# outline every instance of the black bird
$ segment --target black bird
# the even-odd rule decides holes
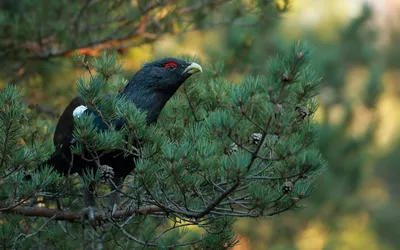
[[[147,113],[147,124],[155,123],[165,104],[185,81],[188,77],[197,72],[202,72],[202,68],[199,64],[192,62],[188,62],[174,58],[164,58],[144,65],[142,69],[138,71],[128,83],[123,92],[117,94],[124,97],[139,108]],[[84,101],[79,97],[75,97],[66,108],[60,117],[55,131],[54,138],[55,151],[45,164],[53,166],[55,170],[63,174],[82,173],[89,168],[96,169],[99,165],[94,161],[88,161],[89,156],[82,157],[71,153],[70,147],[74,142],[73,138],[74,118],[85,113],[91,113],[96,116],[97,113],[87,108]],[[118,150],[104,154],[99,158],[100,165],[107,165],[113,169],[113,181],[117,187],[121,182],[135,167],[134,156],[126,156]],[[94,219],[94,214],[93,207],[95,203],[91,190],[87,190],[84,195],[86,207],[90,208],[89,215],[89,219]],[[110,200],[111,209],[115,211],[116,207],[119,203],[119,197],[118,192],[114,192]],[[99,129],[104,129],[105,127],[100,117],[97,116],[94,121]],[[117,130],[122,127],[124,121],[119,120],[118,124],[114,124]],[[115,186],[111,185],[112,190],[115,190]]]

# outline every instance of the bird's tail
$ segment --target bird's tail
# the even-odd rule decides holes
[[[55,152],[51,155],[49,159],[41,165],[42,168],[46,166],[51,166],[56,171],[60,173],[65,174],[71,173],[71,168],[72,156],[70,150],[63,149],[61,148],[57,148]]]
[[[50,158],[43,162],[39,164],[35,171],[42,171],[47,167],[51,167],[52,169],[53,170],[58,172],[62,174],[66,174],[70,172],[71,170],[70,161],[71,163],[71,154],[67,150],[57,149],[56,150],[50,157]],[[24,180],[28,181],[32,179],[32,175],[29,173],[24,176]]]

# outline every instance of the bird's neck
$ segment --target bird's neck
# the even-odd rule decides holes
[[[152,123],[156,121],[162,109],[170,97],[165,95],[161,93],[148,88],[142,88],[139,86],[129,86],[120,94],[125,96],[129,100],[134,103],[137,108],[143,111],[147,112],[147,122],[148,124]]]

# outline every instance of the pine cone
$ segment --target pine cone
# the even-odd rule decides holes
[[[101,165],[99,171],[100,169],[101,175],[102,173],[101,178],[101,180],[103,183],[110,179],[113,179],[114,177],[114,173],[113,168],[107,165]]]
[[[293,183],[289,181],[285,181],[283,184],[282,189],[283,193],[287,194],[288,193],[292,191],[293,189]]]
[[[251,144],[253,144],[258,145],[262,138],[262,134],[260,133],[253,133],[252,135],[251,133],[250,140]]]
[[[237,152],[239,149],[237,144],[233,143],[230,145],[229,153]]]
[[[296,106],[295,109],[298,112],[298,116],[302,119],[304,119],[309,115],[309,111],[306,107],[302,106]]]

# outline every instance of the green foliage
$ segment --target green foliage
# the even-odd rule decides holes
[[[202,249],[228,249],[238,244],[239,242],[231,228],[234,221],[230,218],[222,218],[214,224],[212,228],[210,228],[211,232],[205,236],[199,247]],[[218,234],[218,237],[216,237],[212,234]]]
[[[382,73],[386,70],[397,70],[399,65],[397,44],[400,36],[395,32],[384,40],[388,46],[377,51],[375,43],[379,33],[369,25],[374,14],[369,8],[364,8],[361,15],[341,29],[338,40],[322,40],[313,30],[303,30],[300,34],[315,46],[311,61],[316,73],[308,65],[293,76],[290,72],[297,55],[296,45],[291,53],[287,48],[287,39],[280,34],[280,13],[286,10],[291,1],[281,1],[271,9],[275,1],[200,1],[82,1],[2,0],[0,4],[0,84],[15,83],[24,93],[22,98],[9,98],[14,119],[20,116],[17,123],[13,123],[14,143],[5,148],[7,164],[0,169],[0,241],[8,248],[76,249],[101,247],[105,249],[166,248],[214,248],[228,246],[236,241],[229,221],[233,217],[251,217],[259,211],[278,213],[287,208],[297,210],[307,204],[307,208],[295,213],[286,213],[280,218],[264,220],[249,218],[247,230],[237,230],[240,235],[251,240],[251,248],[267,247],[273,249],[295,249],[306,225],[313,226],[316,221],[322,225],[327,248],[341,248],[338,242],[343,233],[343,217],[357,219],[360,212],[370,214],[370,228],[376,227],[376,235],[396,248],[398,240],[396,185],[397,147],[393,146],[391,160],[378,159],[372,163],[380,167],[374,173],[374,179],[384,175],[390,194],[386,207],[377,209],[381,200],[385,200],[386,193],[369,197],[367,179],[371,173],[371,160],[377,152],[372,146],[378,122],[376,108],[383,90]],[[25,199],[30,199],[23,206],[55,208],[53,197],[58,197],[63,211],[78,212],[83,206],[81,197],[84,186],[103,181],[98,170],[79,177],[60,178],[45,168],[38,175],[32,173],[30,182],[23,181],[25,173],[30,173],[54,151],[50,138],[59,112],[76,94],[72,86],[78,71],[84,69],[85,73],[78,81],[78,93],[108,123],[109,131],[98,131],[91,126],[91,115],[76,119],[75,140],[80,140],[75,151],[123,148],[127,155],[139,157],[135,172],[125,180],[123,191],[125,200],[124,208],[133,211],[149,204],[167,206],[168,212],[141,213],[107,222],[95,230],[74,222],[5,214],[4,207],[12,207]],[[196,34],[190,34],[190,49],[205,49],[201,57],[211,62],[200,77],[187,82],[167,105],[156,126],[144,127],[144,114],[114,95],[122,90],[126,82],[119,74],[120,67],[114,55],[99,52],[113,47],[122,55],[132,46],[151,44],[166,35],[175,34],[178,43],[185,31],[211,29],[218,37],[207,38],[200,46]],[[226,196],[215,209],[200,219],[185,216],[189,209],[198,214],[237,179],[239,174],[242,182],[233,196]],[[361,67],[369,73],[360,89],[354,90],[348,76]],[[100,213],[110,192],[105,185],[96,185],[95,193]],[[309,165],[321,157],[315,148],[319,148],[329,167],[313,187],[314,176],[326,165]],[[128,117],[129,123],[121,132],[114,131],[111,123],[120,117]],[[265,146],[259,149],[259,154],[272,160],[256,158],[248,171],[251,152],[257,149],[262,138]],[[357,124],[358,112],[368,113],[374,121],[366,126]],[[308,166],[310,174],[295,181],[301,165]],[[262,133],[264,122],[272,113],[270,134]],[[141,50],[125,57],[139,63],[142,59]],[[293,78],[294,82],[287,85],[280,94],[281,80]],[[175,51],[161,49],[161,53],[152,56],[173,56]],[[311,143],[303,150],[301,141],[306,135]],[[343,113],[339,120],[330,118],[338,109]],[[253,122],[246,117],[236,124],[242,109]],[[246,221],[239,218],[235,226],[242,228]],[[237,214],[232,214],[243,206],[250,207]],[[20,95],[9,86],[3,90]],[[2,118],[2,128],[11,120]],[[274,135],[281,122],[280,136]],[[69,57],[78,53],[74,64]],[[240,205],[231,203],[241,196]],[[321,92],[318,102],[312,97]],[[131,76],[133,72],[121,72],[125,76]],[[319,76],[324,76],[318,89]],[[6,130],[1,129],[3,142]],[[151,53],[159,51],[154,45]],[[357,230],[363,226],[357,222]]]
[[[28,97],[42,84],[51,100],[61,107],[73,96],[66,79],[59,80],[55,75],[65,76],[65,68],[81,68],[87,71],[78,81],[78,93],[109,127],[107,131],[99,131],[92,126],[92,116],[83,116],[76,120],[75,138],[78,142],[75,152],[123,149],[126,155],[138,157],[135,171],[126,179],[123,190],[124,208],[133,211],[149,206],[159,207],[159,211],[106,221],[101,230],[82,229],[78,223],[48,221],[40,217],[34,221],[26,217],[2,215],[2,221],[10,221],[4,229],[7,246],[22,247],[28,245],[58,249],[89,248],[99,241],[104,248],[164,248],[224,248],[235,244],[238,237],[232,231],[231,218],[267,216],[308,206],[300,212],[284,214],[284,223],[280,219],[261,221],[255,227],[251,218],[248,232],[238,231],[243,236],[249,237],[254,248],[267,241],[270,248],[293,249],[304,227],[317,220],[328,231],[326,247],[337,248],[339,235],[343,232],[342,217],[355,217],[361,211],[369,213],[382,238],[396,243],[396,203],[390,203],[381,210],[370,213],[370,207],[379,202],[369,198],[365,203],[365,180],[371,173],[370,164],[377,150],[372,147],[379,121],[376,106],[383,90],[382,74],[386,69],[398,69],[397,36],[393,35],[386,51],[376,49],[376,39],[379,33],[369,24],[374,13],[367,7],[340,31],[337,41],[323,40],[311,30],[303,31],[301,35],[316,47],[312,50],[298,42],[289,49],[279,30],[280,14],[286,10],[290,1],[281,1],[271,9],[275,1],[200,1],[140,1],[121,1],[117,4],[102,0],[94,1],[84,8],[85,1],[60,2],[48,5],[47,1],[4,1],[0,3],[0,36],[8,38],[0,42],[0,61],[6,62],[0,71],[3,78],[13,82],[27,83],[17,76],[22,68],[27,70],[22,75],[37,74],[27,85],[20,84]],[[178,42],[185,31],[212,29],[219,35],[201,57],[211,62],[200,76],[189,80],[167,104],[157,124],[147,127],[144,121],[145,115],[124,100],[115,96],[125,86],[115,54],[99,53],[100,49],[117,48],[119,53],[130,46],[153,43],[165,35],[176,34]],[[12,98],[16,109],[25,113],[15,128],[17,145],[5,151],[14,157],[6,158],[8,169],[0,168],[6,174],[18,169],[5,179],[0,179],[1,205],[12,206],[23,198],[45,197],[47,208],[53,208],[55,202],[47,199],[56,196],[62,201],[64,210],[75,212],[82,208],[81,192],[84,186],[103,181],[97,170],[79,178],[74,176],[60,179],[46,170],[32,177],[32,182],[22,182],[24,175],[49,156],[52,148],[49,138],[53,127],[41,116],[37,117],[33,109],[29,110],[17,99]],[[96,200],[100,201],[99,211],[103,211],[110,190],[104,185],[97,185]],[[365,82],[355,83],[347,77],[360,67],[368,72]],[[73,66],[71,60],[53,59],[70,55],[78,48],[86,49],[78,52],[99,57],[78,56]],[[359,111],[372,116],[370,124],[356,124]],[[115,131],[112,124],[121,117],[129,121],[121,131]],[[209,211],[208,207],[230,188],[236,189]],[[395,172],[382,170],[395,185]],[[316,189],[312,181],[329,164],[322,178],[317,178]],[[374,164],[397,166],[394,158],[390,163],[378,161]],[[256,232],[265,227],[265,222],[273,231]],[[330,117],[339,110],[342,114],[337,120]],[[26,238],[14,231],[24,234],[39,233]],[[136,33],[144,22],[146,30]],[[361,84],[355,91],[352,84]],[[34,47],[42,42],[39,50]],[[172,54],[168,49],[163,55]],[[236,225],[244,223],[241,218]],[[256,150],[258,157],[252,157]]]
[[[75,119],[74,139],[77,143],[73,150],[78,154],[88,152],[94,155],[98,151],[106,152],[122,148],[127,156],[137,158],[136,168],[125,184],[126,188],[119,190],[126,199],[127,208],[142,209],[154,206],[159,211],[152,215],[163,215],[161,224],[152,216],[140,218],[125,217],[106,223],[99,237],[94,230],[89,238],[126,237],[131,240],[125,247],[144,245],[166,248],[193,244],[204,249],[211,247],[224,249],[237,244],[237,238],[232,230],[233,217],[248,217],[271,216],[298,207],[299,201],[309,195],[311,182],[326,166],[316,147],[317,132],[314,117],[316,107],[314,98],[317,93],[319,82],[310,64],[310,47],[297,41],[286,55],[272,58],[268,65],[268,76],[246,77],[242,82],[235,84],[228,83],[224,78],[215,74],[206,74],[199,79],[190,79],[169,102],[155,125],[146,126],[146,115],[125,99],[107,95],[106,85],[112,83],[113,74],[118,72],[121,66],[115,66],[115,57],[106,55],[89,63],[82,57],[77,57],[89,71],[89,78],[80,77],[77,84],[80,96],[107,126],[107,130],[100,130],[92,124],[95,118],[91,113]],[[27,190],[36,190],[49,196],[61,199],[73,209],[77,201],[74,197],[80,189],[101,181],[101,171],[90,171],[79,177],[63,177],[62,187],[54,189],[54,183],[62,181],[45,169],[33,175],[27,185]],[[1,122],[8,123],[13,115],[20,120],[25,110],[16,97],[18,93],[14,87],[8,87],[2,92],[3,110],[8,102],[9,108]],[[100,204],[111,194],[103,187],[96,185],[95,194]],[[5,179],[4,186],[9,181],[22,183],[24,175],[20,172],[16,172]],[[191,234],[181,228],[194,225],[203,230],[200,235]],[[112,123],[119,119],[125,119],[126,123],[121,131],[116,131]],[[22,126],[18,124],[12,138],[16,143],[23,134]],[[8,152],[3,156],[15,161],[20,155]],[[51,244],[52,233],[40,241],[44,244]],[[308,113],[302,116],[298,111],[298,107],[302,107]],[[222,64],[217,64],[214,69],[223,70]],[[63,231],[79,234],[80,229],[74,232],[63,228]],[[9,206],[16,204],[19,200],[13,199]],[[25,145],[18,150],[30,149]],[[50,224],[46,227],[60,227]],[[109,241],[102,239],[104,245]]]
[[[369,214],[369,218],[380,226],[377,230],[372,223],[363,226],[365,230],[371,230],[373,235],[390,235],[392,231],[398,231],[393,222],[388,224],[388,216],[393,220],[393,215],[383,215],[369,208],[378,204],[369,191],[371,182],[376,183],[376,176],[385,171],[380,161],[375,164],[378,170],[372,172],[374,159],[378,153],[376,148],[377,128],[380,121],[377,106],[384,88],[383,81],[383,72],[397,67],[396,62],[392,61],[397,50],[389,46],[386,53],[382,53],[384,47],[376,44],[379,33],[371,24],[374,12],[366,5],[359,16],[351,20],[342,27],[336,40],[324,40],[312,30],[302,30],[302,36],[315,46],[312,59],[317,75],[323,76],[320,89],[318,117],[319,123],[317,127],[318,135],[317,145],[329,167],[322,177],[317,179],[315,189],[304,183],[305,193],[312,194],[307,200],[307,208],[300,212],[287,216],[283,219],[266,220],[259,224],[272,230],[264,235],[259,231],[259,227],[254,227],[251,220],[238,223],[238,228],[248,226],[246,230],[242,229],[238,231],[250,240],[252,248],[259,248],[267,242],[270,249],[299,249],[299,243],[312,245],[312,240],[308,240],[308,233],[315,230],[319,233],[313,237],[324,240],[323,248],[332,249],[351,248],[356,246],[342,245],[341,238],[350,233],[365,235],[364,231],[355,233],[352,226],[345,233],[343,224],[347,223],[346,219],[356,222],[360,214]],[[254,65],[261,65],[265,59],[264,54],[272,54],[282,51],[282,44],[286,44],[286,39],[272,30],[257,37],[257,43],[252,46],[248,52]],[[240,36],[254,35],[255,30],[250,30]],[[380,239],[376,239],[379,249],[384,248]],[[264,68],[259,69],[252,67],[255,72],[263,72]],[[262,195],[272,195],[266,189]],[[382,213],[390,211],[389,204]],[[317,78],[314,73],[308,77]],[[364,236],[360,243],[366,242]],[[367,123],[365,117],[371,118]],[[380,216],[384,222],[375,216]],[[396,237],[392,234],[392,241]],[[303,238],[306,233],[307,239]],[[396,248],[396,243],[392,244]]]
[[[1,129],[0,138],[1,145],[0,161],[1,195],[2,199],[1,204],[2,208],[12,207],[15,203],[20,204],[25,201],[41,189],[54,185],[57,180],[57,175],[48,171],[43,172],[49,178],[43,177],[39,179],[35,177],[29,185],[20,185],[24,177],[24,171],[27,167],[36,165],[43,160],[44,156],[42,151],[36,146],[38,146],[34,141],[38,135],[33,133],[29,123],[28,118],[25,113],[26,108],[21,101],[19,91],[12,85],[0,90],[0,125]]]

